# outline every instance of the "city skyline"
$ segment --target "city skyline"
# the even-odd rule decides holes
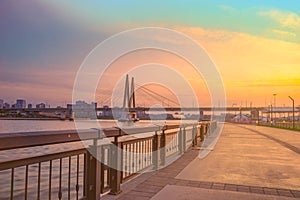
[[[30,100],[19,98],[13,101],[9,102],[4,99],[0,99],[0,109],[5,108],[66,108],[70,105],[80,104],[81,103],[88,104],[92,104],[96,103],[98,109],[99,108],[106,107],[110,108],[117,107],[123,107],[119,105],[112,105],[104,103],[100,104],[96,102],[90,102],[83,100],[79,100],[75,102],[64,102],[63,104],[57,105],[53,105],[49,104],[46,102],[40,102],[34,103]],[[275,101],[267,103],[267,101],[265,105],[255,105],[251,100],[250,102],[246,100],[245,101],[241,101],[239,105],[235,103],[231,105],[228,105],[225,107],[230,108],[260,108],[265,107],[265,109],[271,109],[271,106],[274,110],[276,108],[280,109],[281,108],[290,108],[293,106],[291,105],[277,105]],[[168,104],[168,102],[165,102],[161,105],[163,105],[167,108],[177,108],[179,107],[174,104]],[[154,105],[152,105],[151,103],[147,104],[137,104],[136,107],[145,107],[149,108]],[[182,108],[196,108],[194,103],[190,106],[182,106]],[[199,108],[205,108],[205,107],[209,108],[210,106],[201,106],[199,104]],[[212,107],[222,107],[219,105],[215,105],[217,106],[211,106]],[[300,108],[300,105],[295,105],[296,108]],[[18,106],[17,103],[22,104],[22,106]],[[20,103],[20,101],[22,101],[25,103]],[[158,107],[154,106],[154,108],[160,108]]]
[[[208,2],[204,1],[186,3],[177,1],[151,2],[126,1],[122,3],[114,1],[106,2],[84,2],[76,1],[70,2],[47,1],[41,2],[33,0],[27,2],[7,1],[1,1],[0,23],[6,28],[1,32],[0,63],[1,69],[0,90],[2,98],[10,102],[18,98],[31,99],[34,103],[45,102],[51,105],[60,105],[64,102],[71,102],[73,84],[76,73],[87,54],[100,42],[121,31],[133,28],[149,26],[156,26],[168,28],[181,32],[191,37],[204,47],[216,64],[223,79],[227,97],[227,106],[238,105],[252,102],[254,105],[261,106],[267,105],[274,101],[273,96],[276,92],[276,102],[277,106],[292,105],[288,96],[295,98],[296,105],[300,104],[300,95],[299,91],[300,81],[300,12],[300,3],[293,1],[255,1],[247,2],[213,1]],[[200,105],[208,106],[210,98],[203,80],[195,79],[191,70],[185,74],[201,100]],[[186,67],[179,59],[175,63],[173,57],[166,55],[164,62],[179,70]],[[129,58],[118,64],[123,67],[128,62]],[[141,64],[150,59],[140,60]],[[160,9],[155,8],[159,5]]]

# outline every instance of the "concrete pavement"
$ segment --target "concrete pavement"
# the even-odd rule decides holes
[[[195,159],[175,178],[190,180],[215,182],[254,186],[300,190],[300,157],[299,153],[300,145],[300,132],[257,126],[226,124],[223,129],[221,137],[212,153],[203,159]]]
[[[281,196],[272,196],[261,194],[252,194],[241,192],[237,192],[222,190],[214,190],[210,189],[198,188],[182,186],[167,185],[167,186],[163,188],[160,192],[153,197],[152,200],[160,200],[164,199],[181,200],[208,200],[212,199],[217,200],[234,200],[238,199],[243,200],[291,200],[294,198],[285,197]]]
[[[143,174],[121,186],[123,191],[119,196],[105,195],[103,199],[188,199],[267,199],[276,199],[280,200],[300,198],[300,161],[299,157],[300,141],[300,133],[292,131],[271,128],[246,125],[226,124],[223,130],[219,141],[211,153],[203,159],[199,159],[197,149],[192,149],[186,152],[183,156],[167,167],[157,171]]]

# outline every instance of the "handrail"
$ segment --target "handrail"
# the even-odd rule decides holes
[[[198,125],[199,123],[190,124],[176,125],[152,126],[145,127],[125,128],[120,129],[116,127],[112,128],[98,129],[72,130],[47,131],[30,132],[6,133],[0,134],[0,151],[5,150],[38,146],[63,143],[74,142],[84,140],[99,139],[107,137],[116,137],[130,134],[134,134],[164,130],[172,129],[189,126]]]
[[[0,163],[0,171],[8,169],[15,168],[19,167],[33,164],[41,162],[44,162],[56,159],[64,158],[65,157],[72,156],[85,153],[88,151],[84,148],[80,148],[80,149],[71,150],[67,151],[53,153],[42,155],[37,156],[33,157],[29,157],[18,159],[1,162]]]
[[[138,173],[150,167],[154,169],[157,169],[165,165],[172,156],[178,156],[182,154],[191,146],[197,145],[197,140],[203,141],[204,137],[211,132],[215,130],[217,126],[217,122],[201,122],[188,124],[155,126],[127,128],[115,128],[58,131],[45,131],[21,133],[8,133],[0,134],[0,151],[22,148],[44,146],[42,145],[61,144],[71,142],[77,142],[83,140],[93,140],[90,146],[85,148],[81,146],[71,150],[63,150],[59,152],[50,153],[43,155],[33,155],[29,157],[12,159],[7,161],[0,162],[0,171],[6,170],[10,170],[10,197],[14,198],[14,186],[15,176],[14,174],[18,172],[18,168],[24,166],[25,170],[24,197],[27,197],[28,191],[29,169],[31,165],[37,164],[37,196],[39,200],[41,179],[44,174],[43,170],[43,166],[48,166],[45,168],[48,172],[48,188],[49,198],[53,194],[51,180],[60,180],[59,189],[58,193],[59,199],[62,199],[62,193],[67,194],[69,199],[74,194],[78,200],[80,196],[86,199],[99,199],[100,194],[108,190],[113,194],[118,194],[120,191],[120,184],[124,181]],[[103,144],[97,143],[98,139],[102,139],[106,137],[114,137],[109,146],[104,151]],[[151,133],[138,138],[131,137],[119,139],[119,137],[132,134],[140,134],[142,133]],[[61,183],[64,175],[68,180],[68,185],[64,187]],[[72,181],[72,177],[76,177],[76,184],[71,187]],[[68,168],[68,173],[64,174],[63,168]],[[96,158],[101,158],[102,162],[101,164]],[[124,150],[119,152],[118,148]],[[169,144],[171,138],[173,142]],[[107,163],[103,163],[106,158]]]

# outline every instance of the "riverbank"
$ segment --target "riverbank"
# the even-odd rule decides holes
[[[13,117],[0,117],[0,120],[57,120],[61,121],[63,119],[57,118],[27,118]]]

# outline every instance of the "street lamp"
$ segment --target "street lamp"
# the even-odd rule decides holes
[[[298,115],[299,125],[300,123],[300,105],[298,105],[298,111],[299,111]]]
[[[291,99],[293,106],[293,118],[292,116],[293,129],[295,128],[295,121],[294,108],[294,100],[291,96],[287,96]]]
[[[274,109],[276,106],[276,95],[278,94],[273,94],[274,98]]]
[[[274,119],[273,120],[275,125],[276,115],[276,95],[278,94],[273,94],[274,100],[273,113],[274,111]]]
[[[272,127],[273,124],[273,107],[271,103],[270,106],[270,113],[271,111],[270,116],[270,123]]]
[[[233,107],[237,105],[238,104],[234,103],[232,105],[232,110],[233,108]],[[235,112],[235,117],[236,115],[236,110]]]

